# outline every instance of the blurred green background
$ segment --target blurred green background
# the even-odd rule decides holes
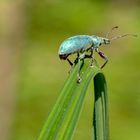
[[[2,0],[0,4],[0,64],[1,68],[0,73],[1,77],[0,96],[0,132],[1,140],[34,140],[39,133],[48,115],[56,101],[68,75],[68,72],[70,67],[67,62],[60,61],[58,57],[58,48],[63,40],[71,36],[79,34],[85,34],[103,36],[114,26],[118,25],[120,29],[113,31],[112,36],[128,33],[134,33],[139,35],[140,31],[140,0],[117,0],[68,0],[29,0],[15,0],[14,2],[9,0]],[[109,93],[110,132],[110,140],[137,140],[140,136],[140,54],[140,38],[127,37],[112,42],[109,46],[101,47],[101,49],[108,57],[110,61],[103,70],[107,81]],[[93,93],[92,83],[88,90],[84,105],[83,110],[74,135],[74,140],[91,140],[92,134]],[[96,59],[100,64],[104,62],[96,54]]]

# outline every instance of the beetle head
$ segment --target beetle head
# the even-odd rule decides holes
[[[110,39],[101,37],[98,37],[99,41],[99,44],[96,46],[101,46],[103,44],[108,45],[106,44],[110,44]]]
[[[101,44],[110,44],[110,39],[105,38],[101,38]]]
[[[116,27],[111,28],[111,30],[107,33],[105,38],[100,37],[100,43],[101,41],[100,45],[105,44],[110,44],[110,40],[112,39],[108,39],[108,38],[110,34],[113,30],[118,28],[118,26],[114,26]]]

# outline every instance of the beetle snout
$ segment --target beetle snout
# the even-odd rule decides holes
[[[110,44],[110,40],[108,39],[104,39],[104,44]]]
[[[110,40],[108,38],[107,43],[108,44],[110,44]]]
[[[70,54],[59,54],[59,58],[62,60],[66,60],[69,55]]]

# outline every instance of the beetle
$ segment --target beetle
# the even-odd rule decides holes
[[[108,60],[107,56],[103,53],[104,52],[99,51],[99,47],[104,44],[105,45],[111,44],[110,43],[111,41],[119,38],[124,37],[130,35],[135,36],[137,35],[130,34],[126,34],[121,36],[117,36],[110,39],[108,39],[108,37],[112,30],[113,30],[119,27],[117,26],[115,26],[108,32],[105,38],[104,37],[100,37],[95,35],[77,35],[69,38],[65,40],[64,41],[60,46],[58,53],[61,60],[67,60],[72,67],[73,65],[73,63],[69,60],[68,56],[72,54],[77,53],[77,57],[75,61],[74,62],[75,64],[79,62],[82,58],[84,61],[84,58],[91,58],[91,66],[93,65],[94,59],[94,54],[93,56],[94,49],[99,55],[99,56],[105,60],[104,64],[100,67],[102,68],[107,64]],[[79,67],[78,77],[78,81],[80,81],[81,80],[80,75],[80,69]],[[90,54],[88,55],[85,54],[86,50],[88,52],[89,50]]]

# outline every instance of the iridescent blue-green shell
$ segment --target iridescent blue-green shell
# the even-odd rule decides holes
[[[74,36],[67,39],[60,45],[59,52],[57,53],[62,54],[69,54],[77,52],[81,50],[85,50],[89,48],[93,45],[93,37],[88,35],[76,35],[78,36]]]

